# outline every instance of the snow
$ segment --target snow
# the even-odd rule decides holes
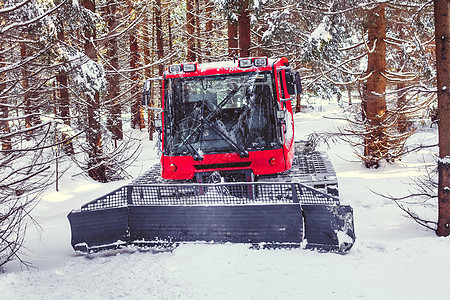
[[[323,21],[319,25],[310,35],[310,39],[318,41],[317,48],[319,51],[322,45],[322,41],[326,43],[330,41],[332,39],[332,35],[329,32],[327,28],[327,24],[329,21],[327,17],[325,17]]]
[[[440,162],[443,164],[450,164],[450,156],[446,156],[444,157],[439,159],[439,163]]]
[[[286,145],[290,145],[292,142],[293,137],[294,139],[294,124],[292,124],[292,119],[293,121],[292,114],[287,110],[285,110],[285,127],[286,131],[285,133]]]
[[[35,268],[22,268],[16,260],[6,264],[0,278],[1,299],[258,299],[363,299],[449,299],[448,286],[442,282],[450,268],[450,239],[439,237],[404,216],[394,203],[375,194],[371,190],[396,196],[408,194],[411,188],[409,182],[421,174],[423,166],[435,163],[436,148],[424,149],[420,153],[410,154],[395,164],[386,164],[375,170],[367,169],[354,156],[352,149],[344,142],[337,142],[328,149],[323,144],[319,150],[327,150],[336,171],[339,182],[341,203],[353,206],[356,237],[356,245],[345,255],[296,249],[274,250],[254,250],[243,244],[184,244],[170,252],[155,253],[130,249],[86,256],[75,254],[70,245],[70,228],[66,216],[74,208],[130,182],[131,180],[103,184],[75,175],[80,171],[72,167],[59,182],[60,191],[48,190],[32,214],[43,230],[30,226],[22,258],[31,263]],[[310,133],[331,130],[343,125],[342,120],[323,118],[323,116],[340,116],[340,109],[334,106],[319,113],[316,109],[295,115],[295,140],[303,139]],[[144,131],[142,141],[149,151],[144,151],[129,172],[136,176],[146,171],[150,165],[158,162],[153,146],[146,140]],[[425,127],[412,136],[412,142],[437,143],[437,129]],[[432,205],[414,208],[426,218],[436,219],[436,211]]]

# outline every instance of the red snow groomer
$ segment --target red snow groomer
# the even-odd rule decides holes
[[[87,252],[132,245],[148,247],[183,243],[187,242],[246,243],[259,247],[302,247],[327,251],[344,252],[351,248],[355,240],[352,207],[339,204],[336,175],[325,153],[315,151],[305,152],[302,142],[294,142],[294,122],[291,102],[301,90],[300,75],[290,67],[287,58],[275,59],[256,57],[207,64],[187,63],[168,66],[164,74],[161,118],[157,120],[162,148],[161,162],[130,184],[92,201],[69,213],[72,235],[72,245],[76,251]],[[148,93],[149,82],[144,85],[144,100]]]

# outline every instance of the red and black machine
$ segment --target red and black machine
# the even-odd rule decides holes
[[[204,64],[188,63],[171,65],[166,68],[163,79],[162,111],[157,121],[161,145],[161,164],[149,168],[147,172],[130,184],[92,201],[71,212],[68,217],[71,224],[73,248],[78,251],[87,252],[130,245],[148,247],[155,245],[194,242],[235,242],[267,247],[298,247],[343,252],[351,248],[354,242],[353,212],[350,206],[341,205],[338,197],[336,175],[325,153],[303,151],[302,143],[294,141],[294,120],[291,102],[301,90],[300,75],[291,68],[287,59],[269,59],[264,56]],[[144,102],[149,96],[149,81],[144,84]]]

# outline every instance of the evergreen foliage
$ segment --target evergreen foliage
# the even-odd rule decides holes
[[[0,3],[0,140],[1,146],[0,169],[0,265],[17,256],[26,226],[22,221],[27,218],[40,191],[52,182],[55,159],[71,159],[95,180],[106,182],[126,177],[125,167],[139,151],[139,144],[128,132],[128,123],[136,130],[149,129],[149,137],[153,138],[153,110],[146,111],[140,106],[141,88],[145,78],[160,78],[165,65],[184,62],[191,56],[198,62],[211,62],[224,60],[238,54],[236,49],[230,49],[229,25],[243,17],[250,22],[250,33],[242,31],[238,37],[242,42],[239,47],[251,56],[288,57],[292,65],[301,72],[305,100],[316,98],[334,100],[362,96],[369,75],[367,71],[369,52],[367,13],[380,2],[365,0],[338,1],[276,0],[195,0],[188,9],[186,0],[141,0],[135,1],[99,0],[55,0],[49,1],[7,0]],[[383,75],[387,80],[385,96],[387,104],[386,120],[382,122],[391,148],[376,160],[374,166],[381,159],[394,160],[404,153],[404,142],[417,125],[414,121],[424,108],[436,108],[436,70],[434,62],[434,26],[431,3],[417,0],[409,1],[394,0],[386,3],[386,69]],[[354,137],[349,139],[363,160],[367,159],[362,152],[367,131],[364,108],[354,104],[348,111],[351,128],[344,129],[346,137],[350,131]],[[161,83],[153,84],[152,106],[160,107]],[[13,166],[19,161],[29,161],[28,167],[18,170]],[[247,37],[252,44],[246,45]]]

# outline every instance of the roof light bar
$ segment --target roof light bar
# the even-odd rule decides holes
[[[188,64],[183,64],[183,71],[186,72],[195,72],[196,70],[196,65],[195,63],[192,63]]]
[[[242,68],[246,68],[251,66],[252,64],[252,60],[250,59],[241,59],[237,62],[239,62],[239,67]]]
[[[266,58],[255,58],[253,61],[254,65],[257,67],[262,67],[267,66],[268,62],[268,59]]]
[[[169,73],[180,73],[182,69],[182,66],[180,65],[170,65],[168,68]]]
[[[264,67],[268,65],[268,61],[267,57],[260,57],[258,58],[248,58],[240,59],[238,60],[240,69],[241,68],[247,68],[252,66],[259,67]]]

